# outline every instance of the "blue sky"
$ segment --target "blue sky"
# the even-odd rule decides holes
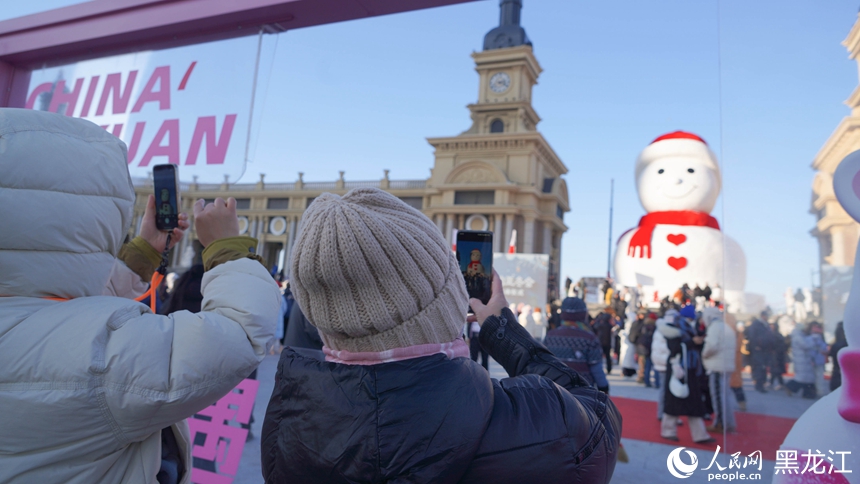
[[[811,271],[817,270],[817,242],[808,234],[815,221],[809,210],[813,172],[809,163],[848,110],[842,103],[858,83],[857,67],[840,44],[857,18],[858,2],[845,0],[815,1],[690,1],[675,0],[592,2],[561,0],[525,0],[521,19],[544,71],[534,91],[534,106],[543,120],[538,127],[570,170],[567,177],[572,209],[564,220],[570,229],[563,239],[562,274],[574,278],[605,274],[610,178],[616,179],[613,239],[635,224],[643,213],[634,187],[633,170],[636,156],[655,136],[681,128],[703,136],[719,156],[723,172],[723,195],[713,214],[747,252],[747,290],[764,294],[774,307],[780,307],[786,286],[810,285]],[[251,158],[245,183],[266,172],[267,181],[293,181],[301,170],[306,180],[334,180],[343,169],[348,180],[378,179],[387,168],[395,179],[427,178],[434,158],[426,137],[455,135],[470,127],[467,105],[476,100],[478,85],[470,52],[481,49],[484,34],[498,23],[498,1],[486,1],[298,30],[264,38]],[[224,82],[250,75],[229,68],[231,56],[245,60],[250,38],[223,42]],[[5,6],[0,18],[9,18],[76,2],[56,0]]]

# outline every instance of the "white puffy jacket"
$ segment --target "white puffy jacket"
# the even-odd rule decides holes
[[[161,463],[161,429],[171,426],[185,458],[186,472],[181,482],[190,482],[190,437],[185,419],[227,393],[259,364],[271,344],[279,306],[278,288],[262,265],[251,259],[234,260],[215,267],[204,275],[202,313],[182,311],[168,316],[153,315],[147,307],[123,296],[137,295],[146,285],[115,257],[131,223],[134,194],[126,164],[126,145],[92,123],[64,116],[28,110],[0,109],[0,297],[0,417],[0,483],[154,483]],[[48,300],[46,296],[70,298],[63,302]]]
[[[651,357],[652,363],[655,369],[661,372],[666,371],[670,352],[667,342],[667,336],[670,338],[678,337],[680,333],[678,329],[667,324],[679,313],[674,310],[668,310],[663,318],[656,320],[656,329],[653,335],[651,351]]]
[[[704,368],[709,372],[733,372],[735,368],[735,357],[737,342],[735,331],[725,322],[721,313],[713,308],[706,308],[703,318],[707,326],[702,355]]]

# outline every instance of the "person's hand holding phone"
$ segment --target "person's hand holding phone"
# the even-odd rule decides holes
[[[149,194],[140,230],[140,236],[150,244],[156,251],[161,252],[165,251],[165,246],[167,239],[167,232],[158,230],[156,226],[156,217],[157,213],[155,199],[155,195]],[[183,238],[185,232],[190,226],[187,213],[180,213],[178,216],[178,227],[174,228],[171,238],[170,249]]]
[[[480,300],[474,298],[470,299],[470,305],[476,317],[478,322],[482,323],[491,316],[500,316],[502,309],[508,307],[508,303],[503,292],[502,282],[501,279],[495,270],[493,270],[493,278],[491,288],[492,293],[490,298],[485,306]]]
[[[239,224],[236,209],[236,201],[232,196],[225,201],[220,197],[215,199],[213,203],[205,204],[204,199],[198,199],[195,203],[193,209],[196,234],[199,241],[205,247],[216,240],[231,237],[239,236]]]

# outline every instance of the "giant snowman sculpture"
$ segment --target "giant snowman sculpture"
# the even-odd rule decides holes
[[[636,183],[640,201],[647,214],[641,218],[638,226],[624,233],[619,240],[614,262],[616,281],[623,286],[634,287],[642,285],[642,302],[653,306],[666,296],[670,297],[685,283],[692,287],[709,285],[712,289],[718,284],[722,290],[722,300],[726,301],[732,311],[743,311],[746,270],[745,256],[740,246],[722,232],[716,219],[710,215],[721,189],[721,176],[716,157],[703,139],[692,133],[678,131],[658,137],[640,153],[635,169]]]
[[[852,285],[844,313],[844,328],[848,346],[839,351],[837,356],[842,372],[842,385],[816,402],[795,423],[778,452],[773,483],[778,484],[813,483],[825,484],[860,483],[860,388],[860,263],[855,263]],[[847,155],[836,169],[833,177],[835,194],[840,204],[854,220],[860,221],[860,150]],[[855,260],[860,262],[860,246]]]

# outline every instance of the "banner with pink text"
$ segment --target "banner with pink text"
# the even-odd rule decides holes
[[[128,147],[128,165],[132,177],[148,177],[153,165],[167,163],[178,165],[181,180],[190,182],[195,176],[202,182],[236,181],[242,174],[245,158],[257,42],[256,36],[179,48],[130,54],[89,60],[56,67],[39,69],[32,72],[26,107],[87,119],[107,130],[125,142]]]

